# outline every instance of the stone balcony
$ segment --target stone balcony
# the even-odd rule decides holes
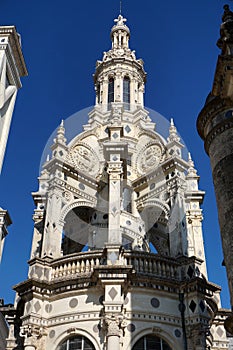
[[[138,277],[148,276],[148,277],[162,281],[174,281],[179,282],[189,280],[195,277],[199,277],[201,276],[199,268],[201,261],[193,257],[169,258],[155,254],[129,250],[121,252],[119,262],[115,265],[107,265],[107,259],[105,250],[97,250],[93,251],[90,251],[67,255],[57,259],[48,259],[34,258],[29,263],[29,278],[51,283],[55,283],[64,280],[70,280],[80,278],[90,278],[95,270],[105,270],[114,268],[121,269],[130,269],[132,274]]]

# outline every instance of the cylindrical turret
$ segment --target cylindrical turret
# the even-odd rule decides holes
[[[217,44],[223,51],[219,54],[212,91],[207,98],[206,103],[198,117],[197,123],[197,127],[199,134],[205,143],[205,149],[210,158],[218,210],[219,219],[225,263],[227,272],[231,299],[231,305],[233,305],[233,179],[232,175],[233,165],[233,75],[233,13],[229,10],[229,6],[225,4],[224,8],[223,21],[220,31],[220,38]]]
[[[112,49],[104,53],[102,61],[97,61],[96,67],[96,71],[94,75],[94,79],[96,94],[96,106],[101,106],[104,111],[111,109],[111,103],[124,103],[124,110],[134,110],[136,106],[144,107],[144,85],[146,81],[146,74],[143,67],[143,61],[140,59],[136,59],[135,52],[130,50],[129,46],[130,30],[125,24],[126,20],[122,15],[119,15],[117,19],[115,19],[116,24],[112,28],[111,33]]]

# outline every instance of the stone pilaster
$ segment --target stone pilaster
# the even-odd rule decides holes
[[[52,258],[59,257],[61,253],[62,229],[63,229],[62,225],[60,221],[60,216],[62,205],[62,192],[56,185],[50,190],[48,198],[44,230],[44,235],[42,248],[41,257],[48,257]]]
[[[12,223],[11,219],[7,210],[2,210],[4,209],[0,208],[0,262],[1,260],[4,245],[5,237],[6,237],[8,233],[7,228]]]
[[[191,350],[206,350],[206,337],[208,333],[208,327],[205,326],[201,324],[199,324],[197,325],[188,327],[188,349]]]
[[[9,326],[9,331],[8,336],[6,340],[6,350],[11,350],[15,349],[17,345],[15,335],[15,315],[11,315],[13,316],[7,316],[6,319]]]

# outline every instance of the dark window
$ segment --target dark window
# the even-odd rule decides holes
[[[108,85],[108,105],[112,102],[114,102],[114,80],[113,78],[109,78]],[[109,108],[110,110],[110,107]]]
[[[130,81],[129,77],[125,77],[123,81],[123,101],[125,105],[125,109],[129,110],[130,104]]]
[[[170,346],[162,339],[154,335],[147,335],[138,340],[136,344],[134,345],[133,350],[172,350]]]
[[[100,85],[98,82],[97,87],[97,92],[96,90],[97,96],[97,102],[99,105],[100,101]]]
[[[95,350],[95,349],[92,343],[86,338],[82,336],[76,336],[68,339],[60,345],[58,349],[61,350]]]

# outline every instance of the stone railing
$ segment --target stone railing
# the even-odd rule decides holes
[[[130,267],[138,274],[152,275],[150,277],[157,277],[165,279],[173,279],[180,280],[181,276],[181,267],[179,263],[174,260],[167,259],[158,255],[140,252],[131,251],[123,252],[120,265],[118,264],[119,267]],[[94,270],[103,267],[108,268],[107,261],[102,251],[92,251],[88,252],[75,254],[58,259],[55,261],[51,262],[51,269],[50,280],[57,280],[65,278],[73,278],[80,276],[87,277],[91,275]],[[108,267],[112,269],[112,264]]]
[[[174,260],[167,259],[163,257],[153,254],[149,254],[133,252],[125,252],[124,255],[126,265],[131,265],[137,274],[141,274],[150,275],[154,277],[159,277],[169,279],[173,279],[180,280],[181,274],[180,264]]]
[[[152,278],[167,280],[186,281],[196,277],[203,278],[200,269],[202,261],[194,257],[167,258],[156,254],[130,250],[120,250],[119,262],[118,260],[113,266],[111,261],[107,262],[107,251],[105,250],[99,250],[83,252],[64,256],[55,260],[51,259],[34,258],[29,263],[29,278],[36,279],[42,281],[59,281],[63,279],[73,279],[81,277],[89,278],[95,270],[104,270],[108,274],[107,270],[116,269],[129,269],[139,277],[148,276]]]
[[[74,277],[78,275],[89,275],[95,270],[93,269],[106,264],[106,260],[103,256],[103,252],[94,251],[90,252],[76,254],[71,256],[66,256],[51,263],[52,267],[51,280],[67,277]]]

